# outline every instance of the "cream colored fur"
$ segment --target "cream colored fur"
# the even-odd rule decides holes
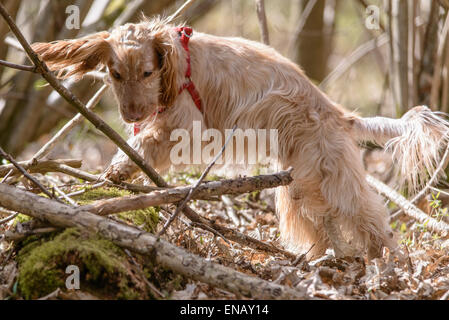
[[[219,37],[194,31],[189,46],[191,52],[192,78],[202,98],[204,113],[198,111],[187,91],[178,94],[179,88],[185,80],[186,54],[173,27],[159,18],[136,24],[127,24],[108,33],[93,34],[86,38],[37,44],[33,46],[53,70],[68,69],[72,76],[79,76],[101,65],[107,66],[110,73],[109,81],[117,98],[121,115],[126,122],[142,121],[142,132],[128,141],[151,165],[161,172],[171,167],[169,152],[174,143],[169,140],[171,131],[178,128],[192,129],[192,120],[201,120],[204,128],[214,128],[223,132],[236,124],[238,128],[279,129],[279,158],[274,160],[278,170],[293,167],[294,181],[287,187],[277,188],[277,210],[280,220],[281,237],[289,248],[302,252],[315,245],[309,256],[319,256],[328,248],[333,248],[338,256],[367,251],[372,257],[380,255],[383,246],[394,249],[396,244],[388,224],[387,213],[381,198],[367,185],[358,142],[369,140],[392,148],[412,186],[416,187],[433,170],[439,158],[440,149],[447,141],[448,124],[424,107],[414,108],[400,120],[381,118],[364,119],[350,113],[332,101],[307,78],[298,66],[268,46],[244,39]],[[118,152],[105,174],[110,178],[118,180],[127,178],[138,169],[122,152]],[[168,109],[155,117],[154,113],[161,105]],[[147,77],[142,76],[145,71],[153,72]]]

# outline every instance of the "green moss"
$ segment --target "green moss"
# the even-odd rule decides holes
[[[117,214],[117,217],[127,222],[137,226],[148,232],[154,232],[156,228],[159,221],[159,207],[150,207],[144,209],[128,211]],[[127,196],[133,194],[129,191],[116,188],[98,188],[94,189],[89,189],[84,193],[73,198],[82,205],[88,204],[94,201],[104,199],[109,199],[117,197]]]
[[[131,195],[132,192],[112,187],[110,188],[87,188],[85,192],[77,196],[73,197],[76,201],[83,205],[97,200],[106,199]]]
[[[192,168],[188,171],[182,172],[170,172],[163,177],[168,181],[170,181],[174,184],[179,185],[189,185],[195,183],[200,177],[202,173],[198,168]],[[214,174],[208,174],[204,181],[218,181],[224,179],[224,177]]]
[[[159,221],[159,207],[149,207],[149,208],[124,212],[117,214],[117,217],[123,220],[133,224],[139,227],[148,232],[154,233],[156,231],[156,227]]]
[[[32,217],[22,214],[18,214],[15,219],[13,224],[14,226],[18,223],[24,223],[32,220]]]
[[[147,298],[144,287],[132,272],[126,256],[122,250],[109,241],[96,236],[92,238],[82,234],[78,229],[70,228],[57,235],[49,241],[41,240],[32,242],[19,251],[18,257],[19,267],[19,275],[18,282],[20,291],[26,299],[35,299],[50,293],[58,288],[65,289],[65,281],[68,276],[65,272],[67,265],[77,265],[80,271],[80,290],[91,292],[98,296],[103,297],[124,299],[135,298]]]

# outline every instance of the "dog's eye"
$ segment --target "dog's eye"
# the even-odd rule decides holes
[[[116,71],[112,71],[111,73],[114,78],[118,80],[122,79],[121,78],[121,75]]]
[[[143,75],[145,78],[151,76],[153,72],[149,71],[145,71]]]

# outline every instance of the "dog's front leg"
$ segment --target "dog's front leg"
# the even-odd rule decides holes
[[[128,140],[128,144],[135,150],[136,150],[145,161],[147,163],[157,171],[162,172],[170,167],[170,151],[172,147],[176,142],[170,141],[170,130],[165,126],[142,131],[140,134]],[[127,180],[129,178],[139,170],[138,166],[120,149],[113,158],[110,165],[104,173],[104,177],[116,182]]]
[[[138,169],[137,165],[120,149],[119,149],[112,159],[111,163],[104,173],[103,172],[103,177],[117,183],[126,180],[132,176]],[[135,150],[140,152],[141,141],[139,141],[138,137],[133,137],[126,142]]]

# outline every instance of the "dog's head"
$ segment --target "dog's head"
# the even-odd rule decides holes
[[[176,72],[177,55],[172,30],[159,21],[154,23],[148,22],[136,24],[128,24],[117,28],[111,32],[101,32],[78,39],[57,41],[49,43],[39,43],[33,44],[33,48],[47,64],[51,70],[64,70],[66,73],[60,73],[60,77],[74,77],[78,79],[88,72],[103,66],[108,68],[108,75],[105,80],[111,85],[119,104],[120,113],[124,121],[129,123],[141,122],[153,114],[160,106],[171,107],[177,95]]]

